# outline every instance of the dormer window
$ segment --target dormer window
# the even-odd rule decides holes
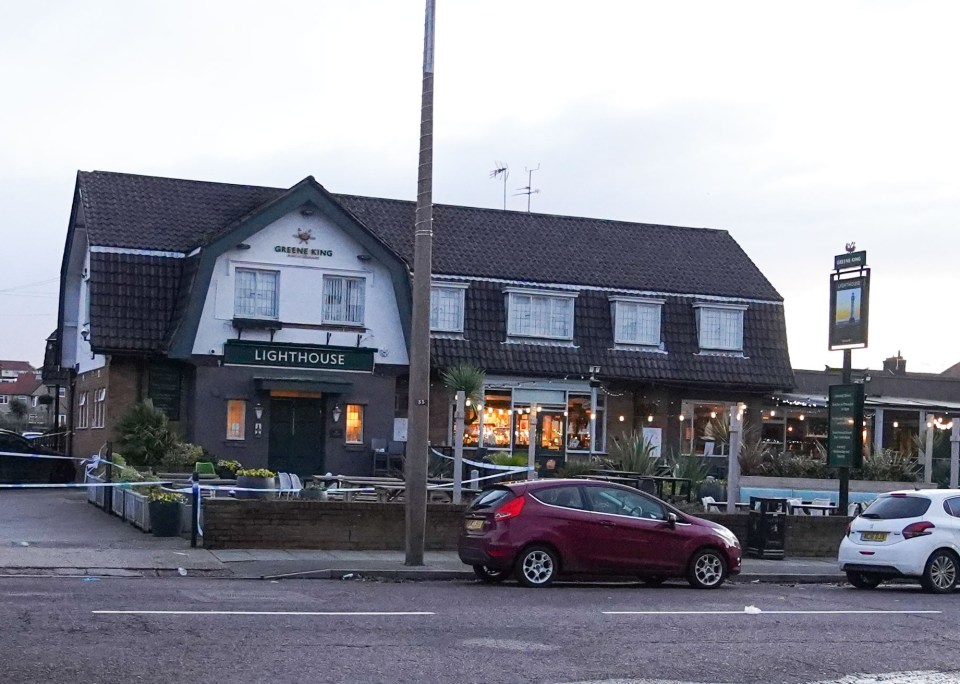
[[[430,332],[460,333],[464,332],[464,307],[466,284],[441,283],[431,285],[430,318]]]
[[[545,293],[533,290],[507,289],[507,335],[513,337],[527,337],[566,340],[573,340],[574,303],[577,293]]]
[[[614,326],[614,344],[647,347],[658,349],[662,348],[661,337],[661,311],[665,300],[658,299],[627,297],[611,297]]]
[[[251,318],[278,319],[278,290],[279,272],[270,270],[238,268],[235,271],[235,307],[234,314],[236,318]]]
[[[700,351],[743,352],[743,318],[746,305],[710,303],[694,303],[696,314]]]

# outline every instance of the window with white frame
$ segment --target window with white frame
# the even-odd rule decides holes
[[[88,428],[88,408],[87,404],[88,396],[88,391],[83,391],[78,394],[78,405],[76,427],[79,428]]]
[[[0,395],[0,405],[4,405],[9,403],[10,397],[9,395]]]
[[[354,325],[363,325],[364,321],[365,297],[365,278],[324,275],[323,280],[323,306],[322,315],[323,323],[328,323]]]
[[[571,340],[573,336],[574,306],[575,294],[543,294],[526,291],[508,291],[508,318],[507,333],[511,336],[532,337]]]
[[[661,344],[661,314],[664,300],[642,298],[624,298],[617,297],[611,298],[613,311],[614,327],[614,340],[615,344],[650,346],[659,348]]]
[[[700,350],[727,351],[743,351],[743,316],[747,307],[743,305],[698,303],[694,305],[696,309]]]
[[[466,286],[462,286],[442,284],[436,284],[431,287],[430,330],[434,332],[448,332],[459,333],[464,331],[464,306]]]
[[[278,291],[279,271],[238,268],[235,271],[235,308],[234,315],[239,318],[255,318],[278,319]]]
[[[93,411],[91,428],[104,428],[105,412],[106,391],[105,387],[94,390],[93,405]]]

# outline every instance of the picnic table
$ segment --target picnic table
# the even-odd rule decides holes
[[[643,485],[648,483],[653,487],[655,495],[662,500],[667,500],[666,496],[668,496],[673,500],[683,497],[686,501],[690,501],[692,486],[692,481],[688,478],[661,476],[640,476],[638,479],[638,488],[645,489]],[[664,490],[666,485],[670,485],[670,490],[669,494],[665,494]]]
[[[714,501],[712,502],[707,502],[707,506],[708,512],[718,512],[722,513],[727,511],[727,502],[723,501]],[[737,511],[744,510],[748,510],[751,505],[747,502],[735,502],[735,507]]]
[[[833,504],[820,504],[804,502],[800,503],[788,503],[790,513],[795,515],[799,512],[808,515],[812,515],[816,513],[823,515],[833,515],[836,511],[838,507]]]

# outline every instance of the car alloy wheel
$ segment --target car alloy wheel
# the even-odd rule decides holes
[[[882,578],[873,574],[854,571],[847,571],[846,575],[849,583],[854,587],[858,589],[874,589],[882,582]]]
[[[477,577],[484,582],[493,584],[502,582],[507,578],[509,573],[506,571],[493,569],[483,565],[473,565],[473,571]]]
[[[515,573],[519,582],[526,587],[544,587],[552,583],[557,573],[557,560],[553,551],[543,546],[531,546],[524,550],[517,559]]]
[[[933,553],[928,560],[921,580],[921,584],[924,590],[930,593],[948,593],[954,589],[958,580],[958,565],[957,558],[950,552],[942,549]]]
[[[691,560],[688,571],[688,581],[694,588],[703,589],[717,588],[724,583],[726,572],[726,561],[718,550],[711,549],[702,549],[695,554]]]

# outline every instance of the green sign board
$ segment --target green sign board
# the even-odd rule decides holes
[[[829,406],[828,467],[860,467],[862,463],[864,404],[864,388],[862,384],[850,384],[829,386]]]
[[[225,342],[223,364],[323,370],[360,371],[373,372],[375,349],[367,348],[327,346],[317,346],[293,344],[238,341]]]
[[[866,251],[859,251],[835,256],[835,270],[842,270],[858,268],[862,268],[866,266]]]

